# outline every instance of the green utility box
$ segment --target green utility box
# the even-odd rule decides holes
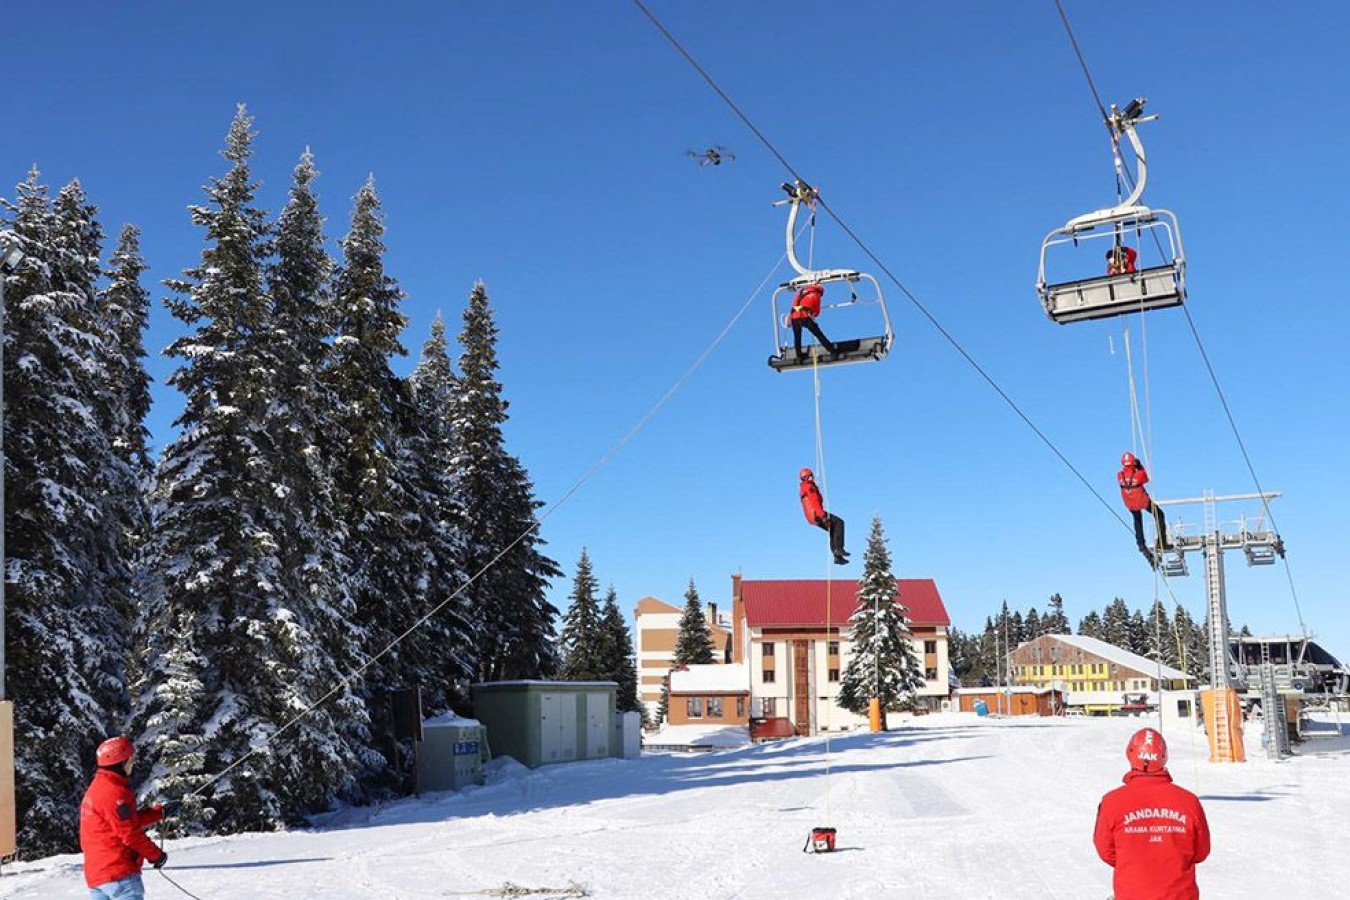
[[[476,720],[457,718],[452,713],[426,720],[422,723],[423,739],[415,743],[416,755],[416,780],[418,792],[457,790],[469,785],[483,784],[483,766],[487,753],[483,726]]]
[[[510,756],[530,768],[554,763],[622,756],[623,749],[616,721],[616,682],[533,681],[480,682],[471,686],[475,717],[486,729],[494,756]]]

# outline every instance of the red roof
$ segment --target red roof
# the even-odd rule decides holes
[[[741,589],[747,623],[750,628],[809,626],[823,626],[828,622],[837,626],[846,623],[857,607],[858,582],[851,581],[798,580],[741,580]],[[896,579],[899,590],[898,602],[907,607],[910,624],[924,626],[950,626],[950,617],[932,579]]]

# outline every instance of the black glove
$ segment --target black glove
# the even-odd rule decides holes
[[[175,816],[180,812],[182,805],[182,800],[177,800],[164,803],[160,806],[163,818],[169,818]]]
[[[167,852],[161,851],[161,855],[153,864],[153,868],[157,870],[161,869],[166,863],[168,859],[168,855]]]

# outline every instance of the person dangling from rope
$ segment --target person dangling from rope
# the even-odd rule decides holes
[[[1153,502],[1145,486],[1149,480],[1147,472],[1132,453],[1126,451],[1122,456],[1122,468],[1118,474],[1118,481],[1124,503],[1132,515],[1138,548],[1152,566],[1156,567],[1156,559],[1145,539],[1142,521],[1144,512],[1148,512],[1154,519],[1157,537],[1155,543],[1165,552],[1173,549],[1168,539],[1165,515],[1161,507]]]
[[[812,470],[804,467],[800,472],[800,487],[799,492],[804,514],[808,522],[828,532],[831,550],[836,564],[845,565],[849,563],[848,552],[844,549],[845,537],[845,522],[839,517],[827,512],[824,508],[822,496],[815,482]]]
[[[815,320],[820,314],[824,287],[817,283],[803,285],[796,293],[788,318],[793,334],[795,354],[798,361],[803,361],[802,332],[803,328],[811,332],[825,349],[832,355],[838,352],[836,347],[824,334]]]
[[[1135,273],[1136,269],[1137,251],[1130,247],[1117,243],[1112,249],[1108,250],[1106,254],[1108,275],[1115,275]]]

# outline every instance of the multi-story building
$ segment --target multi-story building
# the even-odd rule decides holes
[[[1151,703],[1156,706],[1159,690],[1187,690],[1195,687],[1196,679],[1179,670],[1115,646],[1099,639],[1079,635],[1045,634],[1014,649],[1008,656],[1009,669],[1016,684],[1058,688],[1064,691],[1066,705],[1089,713],[1106,714],[1120,711],[1126,702],[1124,694],[1148,694]]]
[[[672,667],[683,608],[670,605],[654,597],[649,596],[640,599],[635,608],[635,637],[640,699],[644,702],[650,717],[655,720],[665,679]],[[719,614],[716,603],[709,603],[704,611],[719,663],[730,662],[731,622],[725,614]]]
[[[848,621],[857,606],[858,582],[814,580],[744,580],[738,575],[732,576],[732,661],[747,663],[752,717],[789,717],[799,735],[858,727],[867,720],[836,705],[840,677],[849,660],[851,645],[848,633]],[[913,643],[924,668],[925,685],[917,691],[917,708],[936,710],[948,696],[948,631],[950,619],[933,579],[897,579],[899,603],[906,607]]]

